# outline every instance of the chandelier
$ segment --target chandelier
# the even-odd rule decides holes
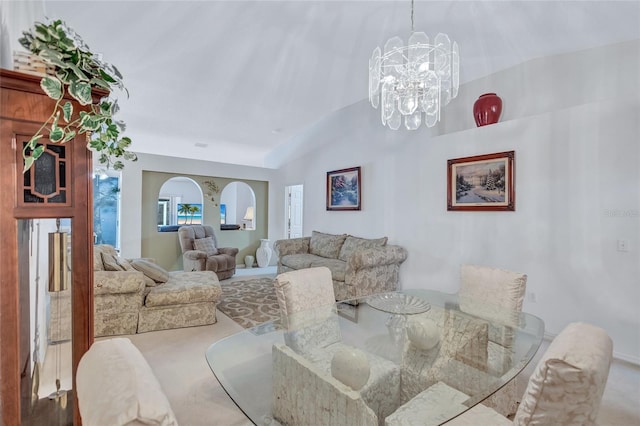
[[[414,0],[411,4],[411,34],[406,47],[401,38],[396,36],[388,40],[384,46],[384,52],[376,46],[369,61],[369,99],[374,109],[381,105],[381,119],[383,124],[394,130],[398,129],[403,121],[406,128],[414,131],[424,122],[425,126],[432,127],[440,120],[441,107],[447,104],[458,95],[459,79],[459,52],[457,42],[452,43],[446,34],[439,33],[430,44],[428,36],[423,32],[414,32]]]

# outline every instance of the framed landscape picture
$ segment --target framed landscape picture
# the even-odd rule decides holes
[[[327,172],[327,187],[326,210],[361,210],[361,167],[350,168]]]
[[[503,152],[448,160],[447,169],[447,210],[478,211],[515,211],[515,151]]]
[[[177,225],[186,224],[202,224],[202,204],[182,203],[177,203]]]

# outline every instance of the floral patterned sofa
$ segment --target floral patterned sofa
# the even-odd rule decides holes
[[[221,288],[216,274],[211,271],[184,272],[182,271],[168,272],[154,263],[152,259],[122,259],[111,245],[95,245],[94,250],[94,325],[96,336],[131,334],[159,330],[211,324],[216,323],[216,307],[221,295]]]
[[[275,241],[274,250],[278,257],[277,273],[314,267],[324,266],[330,269],[332,276],[336,300],[347,300],[366,295],[397,290],[399,282],[399,267],[407,259],[407,251],[402,247],[395,245],[387,245],[387,237],[372,239],[360,238],[345,234],[335,235],[313,231],[310,237],[295,238]]]

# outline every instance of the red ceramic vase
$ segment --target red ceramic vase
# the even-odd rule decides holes
[[[493,124],[498,122],[502,111],[502,99],[494,93],[487,93],[482,95],[474,102],[473,111],[475,121],[478,127],[486,125]]]

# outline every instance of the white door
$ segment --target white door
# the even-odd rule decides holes
[[[298,238],[303,236],[303,185],[294,185],[286,187],[286,205],[285,209],[286,215],[286,238]]]

